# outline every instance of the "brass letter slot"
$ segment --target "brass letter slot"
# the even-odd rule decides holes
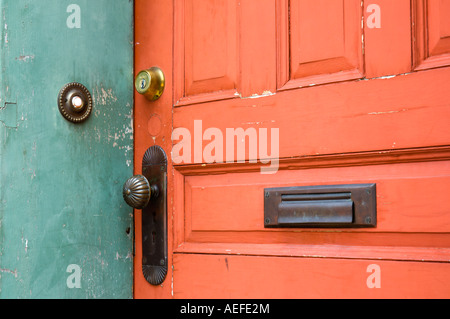
[[[315,228],[319,227],[327,228],[331,227],[336,228],[376,227],[376,188],[375,184],[363,184],[361,185],[342,185],[305,187],[273,188],[264,190],[264,224],[266,228]]]

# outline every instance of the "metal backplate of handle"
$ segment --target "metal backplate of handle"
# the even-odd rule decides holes
[[[123,195],[127,204],[137,209],[142,209],[142,267],[143,275],[150,284],[155,285],[159,285],[164,282],[168,269],[167,221],[167,158],[163,149],[158,146],[152,146],[146,152],[143,159],[142,168],[142,175],[135,175],[126,181],[123,188]]]

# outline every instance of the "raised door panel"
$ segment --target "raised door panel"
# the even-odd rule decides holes
[[[194,102],[234,97],[237,89],[239,60],[238,49],[238,1],[209,0],[199,2],[192,0],[176,2],[177,27],[179,31],[176,40],[176,58],[178,75],[176,85],[177,94],[176,99],[178,105],[188,104]]]
[[[302,0],[293,0],[289,1],[278,1],[278,24],[280,29],[279,33],[280,39],[287,37],[287,41],[279,42],[280,46],[288,46],[279,48],[280,65],[287,65],[289,70],[285,70],[284,78],[279,85],[283,88],[288,88],[327,83],[358,78],[362,77],[364,73],[362,49],[363,49],[361,21],[362,17],[362,9],[359,1],[327,0],[312,1]]]
[[[446,263],[398,262],[382,260],[356,260],[317,258],[257,257],[251,256],[189,254],[174,256],[174,271],[173,294],[174,298],[209,298],[232,299],[237,298],[264,299],[281,298],[286,299],[315,298],[441,298],[450,294],[450,289],[447,283],[450,278],[450,265]],[[268,313],[278,313],[282,310],[269,308]],[[266,302],[262,302],[265,310]]]
[[[412,68],[411,62],[412,58],[411,41],[411,0],[364,0],[364,53],[366,78],[387,77],[411,72]]]
[[[438,1],[434,0],[435,1],[428,1],[428,29],[429,35],[428,52],[430,56],[441,55],[441,54],[450,53],[450,22],[448,18],[448,14],[450,11],[450,2],[443,0]]]
[[[198,176],[188,169],[184,173],[189,175],[176,181],[179,185],[178,194],[185,201],[176,201],[176,211],[185,213],[180,217],[185,223],[178,226],[183,228],[179,252],[191,252],[200,249],[204,245],[209,252],[222,253],[227,245],[235,251],[242,249],[242,245],[258,245],[259,254],[300,256],[311,254],[315,251],[330,254],[325,248],[334,245],[347,246],[348,250],[339,256],[351,257],[355,251],[349,248],[355,246],[366,247],[375,258],[412,259],[419,258],[434,261],[440,261],[448,259],[450,240],[450,225],[448,221],[448,208],[444,205],[450,183],[450,162],[407,163],[412,157],[403,163],[391,164],[383,164],[381,159],[378,165],[345,167],[345,163],[339,160],[332,163],[315,163],[311,161],[311,166],[302,170],[282,170],[273,176],[249,172],[234,173],[223,171],[210,172],[209,175]],[[318,229],[268,229],[264,227],[264,188],[318,185],[335,185],[356,183],[375,183],[377,188],[377,227],[370,229],[329,229],[325,231]],[[433,247],[440,247],[433,256],[429,254]],[[277,249],[273,249],[276,244],[282,245]],[[390,247],[387,251],[378,247]],[[249,249],[243,250],[248,254]],[[336,252],[331,252],[334,257]]]
[[[415,38],[414,52],[415,56],[415,68],[418,70],[445,66],[450,64],[450,20],[447,18],[450,11],[450,5],[449,1],[443,0],[416,0],[412,2],[414,6],[413,19],[414,25],[413,29]]]

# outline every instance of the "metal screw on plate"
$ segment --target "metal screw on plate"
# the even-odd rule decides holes
[[[366,217],[365,220],[366,224],[370,224],[372,220],[371,221],[371,217]]]
[[[269,196],[269,192],[265,192],[265,197],[268,198]]]
[[[265,218],[265,222],[266,224],[270,223],[271,219],[270,221],[270,218]]]

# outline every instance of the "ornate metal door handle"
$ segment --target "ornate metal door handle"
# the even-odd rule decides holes
[[[142,166],[142,175],[135,175],[126,181],[123,188],[123,196],[127,204],[136,209],[142,209],[142,268],[144,276],[149,283],[153,285],[160,285],[165,279],[168,268],[167,229],[167,158],[163,149],[158,146],[153,146],[148,149],[144,156]]]
[[[152,197],[157,197],[159,194],[159,190],[157,185],[150,185],[146,177],[142,175],[135,175],[126,181],[123,188],[123,196],[126,203],[130,206],[136,209],[142,209],[146,207]]]

